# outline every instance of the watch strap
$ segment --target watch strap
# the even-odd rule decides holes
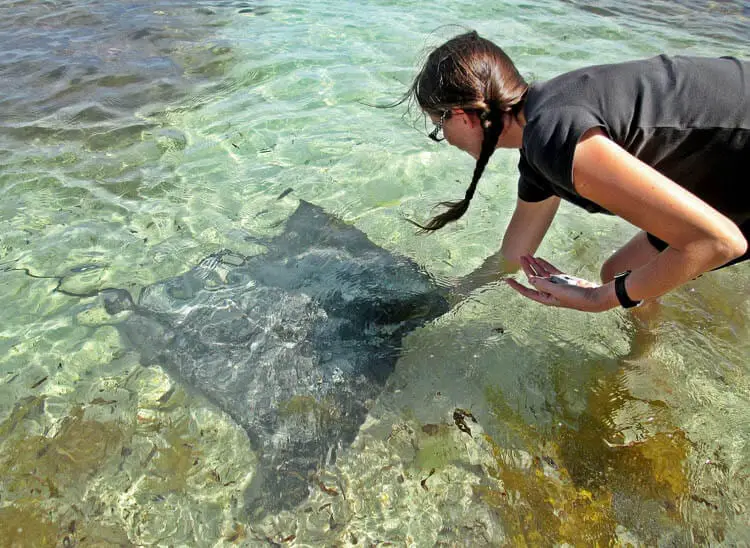
[[[624,308],[631,308],[640,305],[642,301],[635,301],[631,299],[627,293],[625,282],[628,276],[632,272],[629,270],[616,275],[614,283],[616,296],[620,304]]]

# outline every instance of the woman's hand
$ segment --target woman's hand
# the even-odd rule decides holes
[[[555,306],[591,312],[600,312],[614,307],[617,303],[610,303],[606,296],[606,287],[592,282],[568,276],[543,259],[524,255],[521,259],[521,264],[529,282],[535,289],[529,288],[511,279],[505,280],[509,285],[521,294],[528,298],[548,306]]]

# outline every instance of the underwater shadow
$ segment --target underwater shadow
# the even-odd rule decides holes
[[[378,395],[398,360],[403,336],[449,310],[446,292],[414,262],[375,246],[363,232],[328,215],[320,208],[302,200],[279,235],[262,242],[268,250],[259,256],[245,257],[226,250],[210,256],[183,274],[144,288],[136,300],[124,289],[106,289],[101,292],[107,312],[114,315],[128,311],[117,325],[122,337],[140,353],[142,365],[162,365],[169,374],[206,397],[244,429],[259,455],[259,466],[247,492],[248,508],[257,513],[292,508],[307,498],[318,468],[335,461],[337,449],[353,441],[368,412],[367,403]]]

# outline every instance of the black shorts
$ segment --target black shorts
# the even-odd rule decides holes
[[[651,245],[661,252],[668,247],[667,243],[653,235],[647,232],[647,238]],[[745,254],[713,270],[715,270],[736,264],[750,259],[750,248]],[[750,243],[750,221],[746,221],[742,224],[739,227],[743,234],[746,240]]]

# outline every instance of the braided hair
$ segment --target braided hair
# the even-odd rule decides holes
[[[483,137],[480,154],[477,159],[471,182],[463,199],[438,203],[447,209],[423,225],[409,220],[425,232],[434,231],[462,217],[467,210],[486,166],[496,147],[503,128],[503,115],[509,113],[515,116],[521,112],[528,89],[528,85],[507,55],[495,44],[472,31],[455,37],[432,51],[403,100],[415,99],[422,110],[429,114],[438,114],[455,108],[478,114],[483,130]]]

